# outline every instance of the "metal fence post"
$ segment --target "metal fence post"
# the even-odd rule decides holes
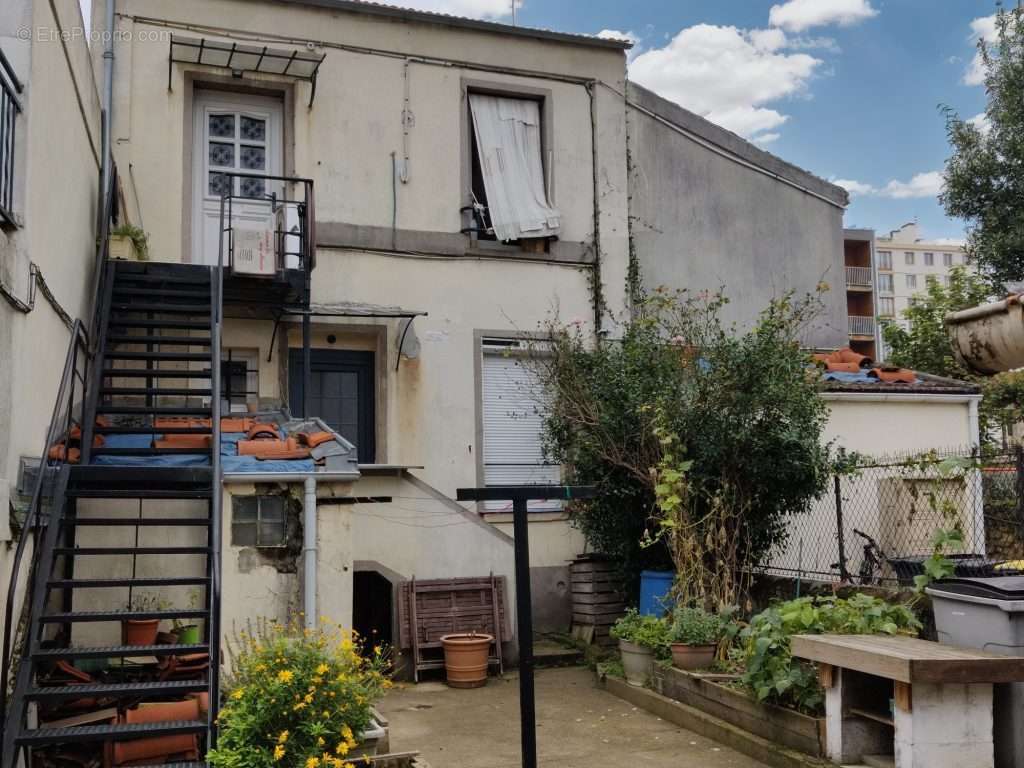
[[[845,550],[845,544],[843,510],[841,490],[841,477],[839,471],[834,476],[834,486],[837,532],[837,539],[839,554],[839,568],[841,581],[845,582],[849,580],[849,576],[847,568],[847,562]]]

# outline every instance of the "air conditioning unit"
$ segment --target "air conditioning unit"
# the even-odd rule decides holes
[[[302,233],[297,204],[281,204],[276,211],[276,229],[280,236],[278,244],[279,254],[285,269],[295,270],[301,267],[300,255],[302,251]]]
[[[233,248],[232,273],[253,276],[275,276],[277,271],[277,258],[274,247],[274,230],[266,226],[261,227],[240,225],[233,228]]]

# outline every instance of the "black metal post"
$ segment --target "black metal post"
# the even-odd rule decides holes
[[[528,526],[528,501],[524,498],[517,498],[513,500],[515,573],[516,577],[517,627],[520,655],[520,674],[519,678],[520,700],[522,764],[526,768],[535,768],[537,763],[536,726],[532,614],[532,601],[530,577]]]
[[[845,550],[845,544],[843,510],[841,491],[841,478],[839,472],[834,475],[834,486],[836,513],[837,529],[837,538],[839,554],[839,568],[841,581],[845,582],[849,580],[849,574],[847,568],[847,560]]]
[[[528,500],[562,499],[567,500],[592,498],[597,494],[594,487],[552,486],[506,486],[471,489],[458,489],[456,498],[460,501],[513,501],[513,511],[517,633],[520,651],[520,707],[522,764],[523,768],[537,768],[536,717],[534,675],[533,639],[528,530]]]

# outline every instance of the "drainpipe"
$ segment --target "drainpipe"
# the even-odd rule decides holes
[[[116,0],[107,0],[105,28],[106,37],[104,45],[103,105],[102,146],[101,174],[102,196],[100,203],[101,216],[107,215],[104,209],[112,178],[112,168],[111,153],[113,120],[114,35]]]
[[[304,584],[303,588],[304,600],[305,628],[315,630],[317,626],[317,568],[318,564],[317,531],[316,479],[312,477],[307,477],[304,482],[303,524],[304,534],[303,560],[304,564]]]

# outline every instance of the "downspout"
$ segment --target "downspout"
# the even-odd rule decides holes
[[[304,571],[303,595],[304,599],[304,625],[306,629],[315,630],[317,626],[317,580],[318,552],[317,543],[318,535],[317,526],[316,479],[308,475],[304,481],[303,525],[304,539],[303,555]]]
[[[103,105],[101,176],[102,197],[100,203],[100,215],[106,217],[105,204],[108,198],[112,177],[112,161],[111,157],[113,114],[114,37],[116,0],[106,0],[106,18],[104,31],[106,35],[104,46]]]
[[[589,99],[591,127],[592,171],[593,198],[594,256],[594,264],[592,272],[593,283],[592,287],[594,307],[594,329],[595,337],[599,342],[602,337],[604,303],[601,268],[602,264],[600,216],[599,172],[598,126],[595,81],[590,81],[585,84]]]

